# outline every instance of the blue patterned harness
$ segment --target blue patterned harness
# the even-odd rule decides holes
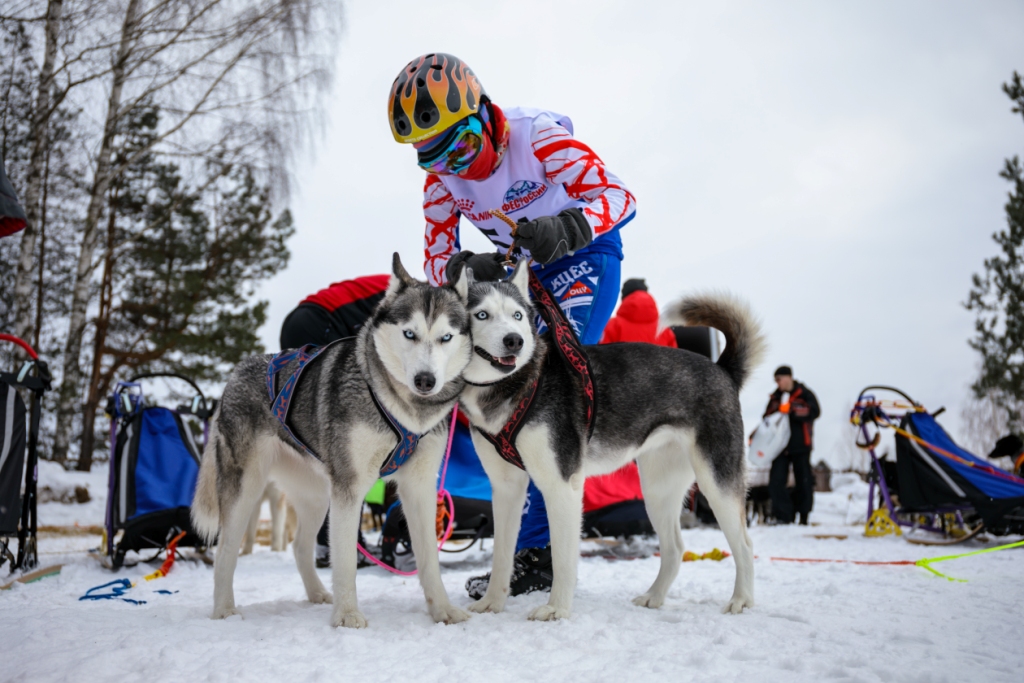
[[[313,458],[321,458],[295,435],[288,424],[288,415],[292,398],[304,369],[324,351],[340,341],[352,341],[355,338],[349,337],[321,346],[309,344],[297,349],[293,349],[280,352],[271,359],[267,371],[267,388],[272,403],[271,412],[296,446]],[[384,477],[395,473],[415,452],[420,436],[406,429],[381,403],[371,387],[367,384],[373,402],[384,421],[399,440],[397,444],[380,468],[380,475]],[[280,391],[276,391],[277,375],[291,362],[296,363],[294,368],[281,385]]]

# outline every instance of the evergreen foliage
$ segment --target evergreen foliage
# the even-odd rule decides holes
[[[267,301],[253,301],[256,285],[285,268],[289,255],[285,242],[294,232],[289,211],[272,214],[269,188],[258,183],[251,168],[213,163],[205,166],[206,176],[200,188],[186,182],[178,165],[163,160],[149,146],[160,125],[159,108],[146,103],[127,115],[119,135],[117,159],[136,158],[109,188],[103,269],[94,328],[92,368],[83,411],[84,425],[92,425],[98,409],[117,380],[142,372],[174,372],[201,381],[221,381],[231,366],[251,354],[263,351],[257,332],[266,320]],[[78,467],[86,470],[95,444],[103,442],[85,432]]]
[[[976,335],[968,344],[980,353],[982,361],[981,373],[972,388],[978,398],[984,397],[995,401],[1007,414],[1009,428],[1018,433],[1024,432],[1024,418],[1017,407],[1024,404],[1024,169],[1017,155],[1006,161],[1000,175],[1013,185],[1005,207],[1007,223],[1006,228],[992,235],[1001,253],[985,261],[983,274],[974,274],[972,288],[965,306],[978,314],[975,325]],[[1012,80],[1003,85],[1003,90],[1013,102],[1012,111],[1024,117],[1024,87],[1020,74],[1014,72]]]

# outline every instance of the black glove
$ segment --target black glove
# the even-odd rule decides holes
[[[541,217],[533,220],[519,219],[514,245],[529,250],[533,259],[541,264],[546,265],[583,248],[592,241],[592,230],[583,212],[576,207],[561,211],[558,215]]]
[[[476,254],[470,251],[460,251],[448,260],[445,270],[446,279],[451,282],[458,270],[465,265],[472,269],[475,281],[496,281],[505,278],[506,272],[503,255],[496,252],[481,254]]]

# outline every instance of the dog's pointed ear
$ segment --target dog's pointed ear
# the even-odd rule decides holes
[[[508,279],[520,292],[528,302],[530,298],[529,291],[529,266],[528,259],[520,259],[516,265],[514,271]]]
[[[463,304],[468,304],[468,297],[469,287],[472,282],[472,271],[467,265],[457,269],[454,275],[454,280],[449,281],[449,283],[457,293]]]
[[[397,294],[406,288],[416,283],[416,280],[411,277],[402,264],[399,253],[395,252],[393,255],[392,274],[386,293],[386,297],[390,297]]]

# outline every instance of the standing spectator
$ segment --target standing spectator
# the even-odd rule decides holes
[[[772,463],[769,482],[773,516],[780,523],[791,524],[794,520],[794,501],[786,489],[791,464],[796,484],[795,505],[800,524],[806,525],[813,505],[814,478],[810,463],[810,457],[813,444],[813,423],[820,415],[819,404],[813,392],[801,383],[794,380],[791,367],[784,365],[775,370],[774,378],[778,388],[771,396],[764,416],[779,412],[788,413],[791,432],[790,441],[785,449]],[[783,394],[789,394],[789,402],[783,403]]]

